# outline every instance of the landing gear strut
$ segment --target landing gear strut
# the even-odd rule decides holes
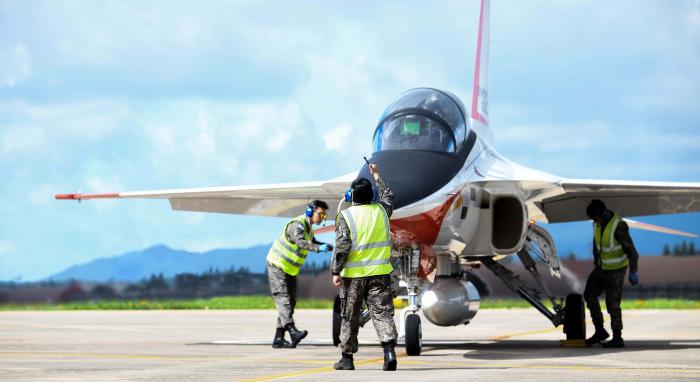
[[[552,276],[560,277],[561,270],[553,241],[548,232],[541,227],[533,224],[528,227],[526,239],[523,247],[517,254],[526,270],[531,274],[539,289],[530,286],[511,271],[491,258],[479,258],[479,260],[512,290],[528,302],[551,321],[555,327],[564,324],[564,331],[569,339],[585,339],[585,313],[582,296],[578,294],[571,294],[567,296],[565,305],[562,299],[554,298],[537,270],[537,266],[530,254],[534,255],[549,267]],[[552,311],[541,302],[541,290],[552,303]]]

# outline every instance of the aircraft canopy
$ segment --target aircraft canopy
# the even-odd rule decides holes
[[[457,97],[447,92],[428,88],[420,88],[410,90],[404,93],[385,110],[375,132],[373,143],[375,152],[391,150],[425,150],[452,153],[460,150],[465,141],[467,125],[463,106]]]

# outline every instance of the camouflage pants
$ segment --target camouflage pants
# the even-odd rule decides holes
[[[584,293],[584,298],[589,309],[594,326],[597,330],[603,328],[604,319],[598,299],[601,294],[605,291],[607,310],[611,318],[611,327],[614,332],[623,330],[621,304],[623,284],[627,270],[627,267],[617,270],[602,270],[596,267],[589,275]]]
[[[391,280],[389,275],[362,278],[343,278],[343,287],[346,295],[345,316],[341,324],[339,349],[344,353],[355,353],[358,349],[358,334],[363,301],[365,302],[369,310],[377,335],[381,342],[397,341],[397,333],[393,317],[394,311],[391,287]]]
[[[267,268],[270,287],[272,297],[275,302],[278,313],[277,324],[277,328],[283,328],[290,323],[294,324],[293,317],[294,310],[296,303],[297,278],[286,273],[274,265],[268,263]]]

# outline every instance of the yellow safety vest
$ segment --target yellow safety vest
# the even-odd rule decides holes
[[[272,245],[268,253],[267,258],[268,262],[275,265],[289,275],[296,276],[307,257],[309,251],[301,249],[294,243],[287,240],[286,235],[287,226],[296,221],[301,222],[306,228],[308,223],[306,215],[301,215],[290,221],[284,228],[281,234],[278,238]],[[313,233],[311,229],[305,229],[304,239],[310,242],[313,238]]]
[[[379,203],[353,206],[341,212],[350,230],[352,245],[348,259],[340,275],[349,278],[358,278],[390,274],[393,270],[390,260],[391,250],[391,241],[389,220],[385,210]]]
[[[617,270],[628,266],[629,262],[627,257],[622,248],[621,244],[614,237],[615,230],[622,219],[619,215],[615,214],[611,220],[608,223],[601,236],[601,228],[598,223],[594,223],[594,242],[596,247],[599,251],[601,263],[601,268],[604,270]]]

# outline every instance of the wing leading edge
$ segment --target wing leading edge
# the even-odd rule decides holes
[[[560,183],[561,193],[544,198],[539,202],[542,210],[550,223],[586,220],[585,209],[589,202],[594,199],[600,199],[612,210],[624,217],[694,212],[700,211],[700,183],[658,182],[580,179],[563,179]]]
[[[589,220],[585,213],[586,206],[594,199],[601,199],[608,208],[625,217],[693,212],[700,211],[700,182],[663,182],[591,179],[568,179],[529,168],[503,158],[494,151],[486,155],[477,166],[472,182],[480,185],[487,190],[494,192],[501,190],[519,190],[523,193],[530,218],[536,221],[547,223],[567,222]]]
[[[700,211],[700,183],[658,182],[580,179],[538,180],[530,178],[521,180],[515,179],[494,179],[479,182],[485,190],[496,190],[500,189],[521,190],[525,196],[529,217],[536,221],[547,223],[556,223],[589,220],[585,213],[586,206],[594,199],[601,199],[608,208],[625,217],[695,212]]]
[[[168,199],[173,210],[266,216],[289,217],[298,216],[310,200],[317,199],[327,201],[330,207],[329,216],[335,216],[337,207],[335,201],[339,200],[348,188],[352,180],[356,177],[356,173],[352,173],[327,181],[323,181],[246,186],[235,186],[204,188],[160,190],[126,192],[103,194],[57,194],[55,199],[70,200],[82,200],[112,198],[135,199]]]

